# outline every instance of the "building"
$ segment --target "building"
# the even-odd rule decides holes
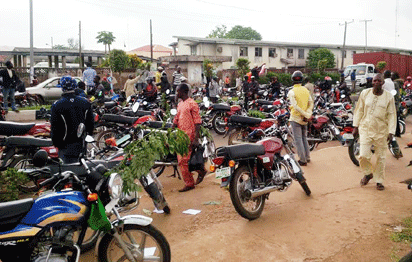
[[[337,68],[341,69],[353,63],[353,55],[357,53],[365,53],[365,46],[345,46],[345,51],[342,52],[342,45],[300,43],[277,42],[248,40],[190,37],[174,36],[178,41],[170,45],[178,49],[179,54],[168,58],[161,57],[161,61],[168,61],[172,63],[185,63],[190,58],[197,60],[202,60],[207,57],[216,59],[211,61],[219,63],[218,70],[234,68],[237,58],[246,58],[251,62],[251,66],[266,63],[267,68],[274,69],[301,68],[305,66],[309,51],[319,48],[326,48],[332,51],[335,56]],[[392,48],[378,47],[368,47],[366,51],[371,52],[384,51],[412,55],[412,50],[401,50]],[[199,67],[198,62],[194,66]],[[187,71],[195,71],[188,68]],[[229,61],[228,57],[232,58]]]
[[[173,49],[159,45],[153,45],[153,58],[156,59],[163,56],[171,56],[173,53]],[[136,55],[150,58],[151,56],[151,54],[150,45],[146,45],[132,50],[127,52],[127,54],[136,54]]]

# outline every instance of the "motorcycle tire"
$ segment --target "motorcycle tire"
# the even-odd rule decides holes
[[[412,262],[412,252],[410,252],[407,254],[398,261],[399,262]]]
[[[235,130],[234,132],[229,135],[228,141],[228,145],[233,145],[245,143],[247,142],[244,138],[241,130]]]
[[[132,254],[139,253],[145,254],[144,249],[153,247],[155,248],[155,252],[150,258],[159,260],[156,261],[171,262],[171,250],[168,241],[162,233],[152,225],[144,226],[136,224],[125,224],[124,226],[123,233],[119,236],[126,242],[126,246],[128,247]],[[124,252],[118,244],[117,241],[112,234],[105,234],[100,242],[98,252],[98,261],[107,262],[114,261],[118,261],[121,257],[125,256]],[[134,237],[133,242],[129,239],[132,234]],[[145,244],[144,246],[133,244],[135,243]],[[142,261],[149,259],[144,257]]]
[[[117,139],[121,138],[122,134],[118,134],[113,130],[110,129],[106,130],[97,135],[95,142],[98,149],[102,149],[106,147],[106,145],[105,140],[109,138],[113,137]]]
[[[306,182],[306,180],[303,175],[304,174],[298,173],[296,176],[296,178],[299,183],[307,196],[310,196],[311,195],[311,191]]]
[[[232,203],[234,206],[236,211],[243,217],[249,220],[253,220],[260,217],[265,205],[266,195],[262,195],[253,199],[247,199],[244,192],[238,191],[241,189],[247,189],[247,186],[250,185],[249,181],[251,178],[251,174],[247,166],[243,166],[237,169],[236,169],[229,186],[229,190]],[[244,179],[243,175],[247,176],[250,179],[244,180]],[[247,207],[248,204],[252,204],[250,208]]]
[[[83,241],[81,246],[80,247],[81,253],[84,253],[94,248],[99,237],[100,232],[95,230],[90,229],[92,228],[87,228],[86,234]],[[75,234],[80,234],[80,231],[76,231]]]
[[[33,168],[32,161],[32,157],[31,157],[24,155],[22,156],[18,156],[12,160],[12,161],[9,166],[9,167],[14,168],[18,170],[19,169]],[[40,189],[37,184],[33,181],[29,180],[27,183],[19,185],[19,190],[20,190],[26,193],[30,193],[38,191]]]
[[[159,177],[164,171],[166,166],[156,166],[156,165],[152,167],[152,169],[156,176]]]
[[[223,125],[220,123],[224,122],[224,114],[222,113],[216,113],[212,119],[212,126],[215,132],[220,135],[224,135],[226,131],[226,125],[227,124]]]
[[[359,162],[358,157],[360,149],[359,138],[358,134],[357,136],[355,136],[353,140],[351,140],[348,147],[348,151],[351,161],[357,166],[359,166]]]
[[[404,121],[402,120],[399,121],[400,129],[400,134],[405,134],[406,130],[406,125]]]

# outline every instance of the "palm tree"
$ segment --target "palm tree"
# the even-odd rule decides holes
[[[98,39],[97,43],[103,43],[105,46],[105,53],[107,53],[106,50],[106,46],[108,46],[109,52],[110,54],[110,45],[115,41],[115,37],[114,37],[112,32],[103,31],[99,32],[98,31],[98,36],[95,38]]]

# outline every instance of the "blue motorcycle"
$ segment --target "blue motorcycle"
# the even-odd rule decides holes
[[[70,171],[61,172],[42,182],[40,186],[54,185],[52,191],[45,194],[36,199],[26,199],[8,202],[0,204],[0,261],[5,262],[11,261],[54,262],[66,262],[79,261],[82,246],[88,227],[99,232],[99,238],[95,248],[98,255],[98,261],[143,261],[148,260],[171,261],[171,254],[169,244],[163,234],[157,229],[151,225],[152,218],[139,215],[130,215],[122,217],[120,213],[132,202],[138,203],[138,197],[122,194],[122,188],[123,182],[119,174],[114,173],[107,177],[94,175],[96,170],[105,167],[99,166],[90,170],[85,161],[81,158],[81,163],[85,168],[89,176],[85,180]],[[112,222],[108,219],[112,214],[116,217]]]

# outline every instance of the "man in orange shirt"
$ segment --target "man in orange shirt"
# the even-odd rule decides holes
[[[181,192],[185,192],[194,189],[196,185],[202,182],[204,177],[207,174],[205,169],[197,171],[198,177],[195,184],[193,176],[189,170],[188,162],[189,162],[192,150],[195,147],[199,144],[199,134],[200,126],[202,122],[199,112],[199,106],[193,99],[189,97],[189,87],[185,84],[180,84],[177,88],[176,93],[177,91],[176,99],[181,99],[182,101],[178,104],[176,117],[175,115],[174,120],[174,127],[177,127],[183,131],[189,136],[191,143],[189,147],[189,152],[187,155],[183,156],[178,155],[178,164],[181,170],[184,182],[185,182],[185,187],[178,191]]]

